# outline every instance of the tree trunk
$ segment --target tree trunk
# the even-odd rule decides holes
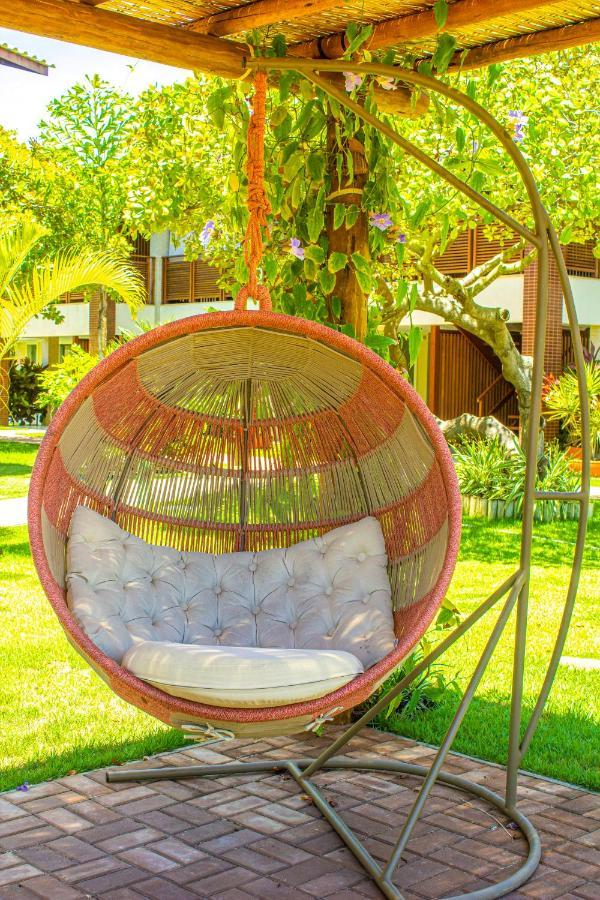
[[[9,423],[9,399],[10,377],[10,371],[13,360],[4,357],[0,359],[0,426],[6,427]]]
[[[502,373],[506,381],[514,387],[518,404],[519,414],[521,443],[523,444],[525,440],[531,405],[531,385],[532,359],[520,353],[516,346],[507,326],[502,324],[490,333],[483,329],[479,336],[488,343],[500,361],[502,368]]]
[[[445,421],[437,419],[438,423],[448,442],[460,436],[480,437],[489,440],[495,439],[510,450],[516,451],[518,444],[514,433],[493,416],[481,417],[465,413],[453,419]]]
[[[348,151],[352,154],[353,168],[352,178],[348,180],[348,169],[346,163],[342,168],[342,180],[338,179],[336,160],[337,153],[341,152],[336,139],[334,118],[330,117],[327,130],[327,155],[329,170],[331,177],[331,193],[352,190],[333,198],[328,205],[326,218],[329,253],[340,252],[346,254],[349,259],[357,251],[365,258],[369,258],[368,239],[368,214],[361,209],[354,225],[350,228],[346,228],[344,223],[339,229],[334,229],[334,209],[336,202],[346,206],[357,205],[360,209],[362,202],[362,191],[367,181],[368,167],[363,146],[353,138],[348,142]],[[353,327],[355,337],[360,341],[364,341],[367,330],[367,299],[356,278],[353,266],[350,262],[336,274],[336,282],[333,294],[341,300],[341,324],[349,324]]]

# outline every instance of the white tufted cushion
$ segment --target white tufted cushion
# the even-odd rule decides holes
[[[67,582],[69,606],[87,634],[105,654],[119,662],[134,643],[156,641],[203,645],[331,650],[343,650],[355,655],[366,669],[385,656],[394,646],[393,616],[384,540],[378,520],[370,517],[286,549],[216,555],[180,551],[149,545],[88,508],[79,506],[73,514],[67,550]]]
[[[137,676],[170,694],[213,705],[242,708],[276,706],[319,698],[343,686],[363,671],[360,661],[350,653],[339,651],[325,651],[302,649],[282,650],[251,647],[213,647],[149,641],[130,646],[121,663]]]

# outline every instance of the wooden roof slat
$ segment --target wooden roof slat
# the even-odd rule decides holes
[[[544,30],[482,45],[465,51],[460,51],[455,54],[449,66],[449,71],[477,68],[490,64],[590,43],[600,40],[600,17],[580,23]]]
[[[246,4],[199,19],[188,26],[191,30],[218,36],[238,34],[282,21],[290,21],[333,9],[339,5],[339,0],[256,0],[256,2]]]
[[[44,63],[16,50],[0,45],[0,65],[10,67],[29,72],[46,76],[48,75],[48,65]]]
[[[448,17],[443,30],[450,33],[458,29],[480,25],[507,15],[511,15],[555,4],[557,0],[457,0],[448,8]],[[440,30],[437,24],[433,10],[429,9],[423,12],[383,21],[374,25],[372,37],[367,45],[369,49],[374,50],[400,43],[416,42],[436,35]],[[289,48],[289,53],[296,56],[334,59],[342,56],[345,48],[344,34],[341,32],[315,40],[299,43]]]
[[[208,35],[196,34],[184,29],[172,27],[66,0],[0,0],[0,26],[129,56],[230,78],[240,78],[245,72],[246,47]]]

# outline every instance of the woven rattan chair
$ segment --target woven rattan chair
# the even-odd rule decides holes
[[[338,714],[365,700],[415,645],[440,607],[456,560],[460,518],[459,492],[447,446],[431,414],[405,379],[364,346],[323,326],[270,312],[235,311],[187,318],[142,335],[107,358],[83,380],[57,414],[40,449],[30,494],[31,546],[40,577],[69,640],[121,697],[171,725],[233,727],[236,733],[265,734],[301,730],[333,710]],[[381,661],[337,691],[310,702],[260,709],[220,708],[174,697],[140,680],[103,654],[83,631],[67,607],[65,584],[65,549],[72,512],[79,503],[91,507],[146,541],[183,550],[215,553],[284,547],[371,514],[379,519],[385,537],[395,615],[396,647]]]

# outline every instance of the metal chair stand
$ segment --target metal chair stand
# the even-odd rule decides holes
[[[528,242],[537,251],[538,271],[532,398],[527,438],[527,469],[522,517],[520,568],[407,675],[314,759],[248,762],[219,765],[108,771],[106,780],[114,782],[286,772],[310,798],[373,879],[385,897],[401,900],[403,896],[393,883],[394,874],[432,788],[437,781],[487,801],[515,821],[529,845],[529,852],[520,869],[493,885],[461,896],[461,900],[492,900],[520,887],[534,873],[540,859],[541,843],[537,831],[517,807],[517,783],[519,767],[530,744],[551,689],[569,629],[581,568],[588,512],[590,455],[589,419],[583,350],[569,280],[558,238],[542,204],[532,174],[514,141],[501,125],[475,101],[440,81],[417,72],[378,63],[351,63],[353,73],[390,77],[441,95],[466,109],[493,132],[513,163],[527,191],[535,228],[528,228],[443,167],[392,128],[317,73],[343,72],[349,65],[348,61],[276,58],[247,60],[248,69],[296,70],[333,99],[391,140]],[[452,722],[430,768],[398,761],[349,758],[336,755],[392,700],[499,601],[506,598]],[[555,259],[561,283],[573,344],[582,413],[582,487],[577,493],[539,492],[536,487],[538,445],[548,301],[548,270],[550,253]],[[527,725],[522,729],[523,676],[526,651],[529,583],[535,503],[541,500],[579,502],[580,513],[573,565],[562,617],[544,681]],[[506,792],[504,798],[475,783],[441,770],[443,764],[492,655],[515,607],[516,621]],[[421,777],[422,784],[385,866],[379,865],[314,783],[311,776],[324,770],[360,770]]]

